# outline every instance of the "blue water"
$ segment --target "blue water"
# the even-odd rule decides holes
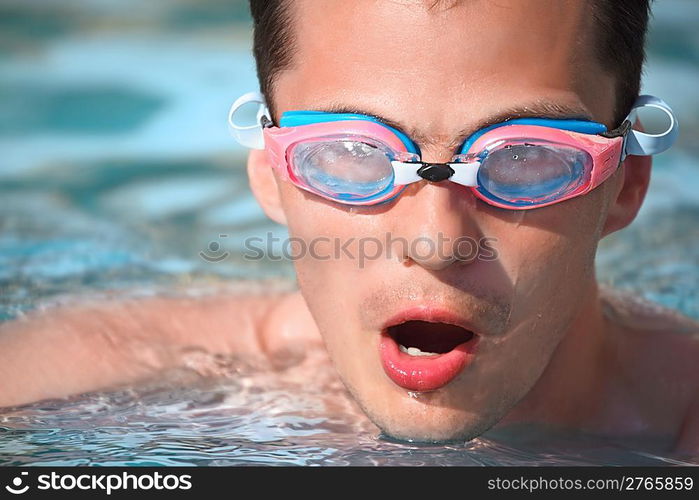
[[[243,261],[242,238],[271,233],[283,238],[285,230],[266,219],[250,195],[245,178],[243,152],[232,142],[225,125],[226,108],[234,97],[257,86],[249,50],[250,28],[244,3],[220,0],[78,1],[3,0],[0,13],[0,320],[6,320],[44,304],[117,293],[127,295],[206,289],[249,279],[292,281],[294,271],[286,260]],[[314,387],[247,370],[230,361],[221,377],[185,383],[175,376],[153,386],[40,403],[0,413],[0,464],[79,465],[226,464],[634,464],[681,463],[695,459],[659,452],[650,443],[614,443],[589,436],[558,434],[530,428],[523,432],[490,434],[466,444],[438,447],[401,444],[382,439],[353,405],[328,368]],[[699,33],[699,6],[692,0],[657,1],[644,88],[667,98],[677,111],[682,125],[679,146],[657,159],[647,201],[634,226],[603,241],[598,262],[599,279],[699,318],[699,141]],[[210,264],[198,256],[204,250],[228,257]],[[316,373],[298,376],[298,380],[319,380]]]

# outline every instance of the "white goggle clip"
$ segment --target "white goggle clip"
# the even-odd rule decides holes
[[[668,104],[660,98],[650,95],[640,95],[636,101],[631,111],[626,119],[633,125],[636,123],[638,116],[638,111],[643,108],[655,108],[660,110],[666,114],[669,119],[669,123],[666,129],[662,133],[653,134],[631,129],[627,134],[623,157],[630,155],[652,155],[664,152],[672,146],[677,139],[679,134],[679,129],[678,122],[672,110]]]
[[[263,95],[259,92],[248,92],[237,99],[232,105],[228,114],[228,122],[231,133],[237,142],[243,146],[252,149],[264,149],[264,141],[262,121],[264,116],[268,120],[272,120]],[[258,103],[258,109],[256,115],[256,123],[252,125],[242,125],[235,122],[235,115],[243,106],[250,103]]]

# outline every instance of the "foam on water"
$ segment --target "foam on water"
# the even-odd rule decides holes
[[[632,443],[613,442],[586,435],[565,433],[531,427],[489,433],[470,442],[441,445],[401,443],[382,438],[351,401],[329,366],[295,374],[253,373],[228,365],[226,376],[185,384],[161,382],[158,387],[133,389],[74,398],[68,401],[43,402],[5,413],[0,418],[0,465],[267,465],[622,465],[690,464],[691,457],[659,453]]]

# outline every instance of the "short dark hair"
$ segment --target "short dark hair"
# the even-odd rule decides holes
[[[590,0],[592,17],[598,26],[594,36],[595,42],[595,54],[602,67],[617,77],[616,102],[614,113],[616,127],[629,112],[640,91],[642,71],[645,58],[645,42],[650,12],[650,4],[652,0]],[[254,29],[253,42],[253,49],[261,91],[265,96],[274,120],[273,90],[278,74],[292,64],[294,41],[290,6],[292,2],[285,0],[249,0]]]
[[[627,116],[640,92],[642,72],[645,59],[645,45],[652,0],[591,0],[592,14],[597,26],[594,36],[596,57],[604,69],[616,76],[617,81],[615,113],[615,127]]]
[[[273,90],[278,74],[291,65],[294,48],[292,21],[288,4],[285,0],[249,0],[251,14],[253,19],[253,53],[256,63],[257,74],[261,92],[265,97],[273,121],[275,113],[273,97]]]

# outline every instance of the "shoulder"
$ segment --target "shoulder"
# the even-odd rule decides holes
[[[605,315],[613,325],[620,370],[623,374],[630,393],[635,394],[640,406],[645,407],[648,413],[656,415],[653,420],[666,424],[660,426],[678,436],[693,436],[699,448],[699,323],[677,312],[629,293],[605,287],[599,290]]]
[[[695,456],[699,456],[699,393],[698,393],[687,411],[682,422],[675,445],[675,450],[681,453],[687,453]]]
[[[324,352],[321,335],[303,297],[298,290],[279,297],[272,306],[260,330],[260,342],[263,350],[279,367],[297,363],[307,358],[310,353]]]
[[[680,360],[695,361],[691,364],[699,377],[699,367],[696,363],[699,352],[699,322],[683,315],[677,311],[660,305],[628,292],[617,290],[607,287],[600,287],[600,295],[604,315],[622,334],[624,340],[652,354],[665,354],[670,356],[675,363]]]
[[[600,296],[605,315],[621,325],[634,331],[652,333],[664,335],[676,335],[680,338],[684,338],[691,343],[699,340],[699,322],[684,315],[679,312],[643,298],[633,293],[615,289],[607,286],[600,286]]]
[[[692,396],[699,391],[699,323],[673,310],[626,292],[605,288],[601,294],[605,317],[614,324],[620,351],[630,355],[625,357],[641,372],[657,380],[676,383],[684,388]]]

